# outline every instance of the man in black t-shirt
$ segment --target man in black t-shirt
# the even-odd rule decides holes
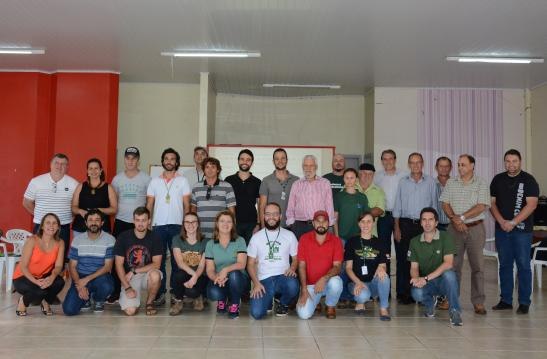
[[[140,305],[141,290],[147,290],[146,315],[155,315],[157,312],[154,306],[153,301],[160,287],[162,276],[160,269],[161,260],[163,252],[163,245],[161,239],[152,232],[147,229],[150,227],[150,213],[146,207],[139,207],[134,210],[133,216],[135,228],[124,232],[118,237],[114,248],[116,271],[121,282],[121,291],[119,301],[122,310],[128,315],[135,315]]]
[[[235,193],[236,201],[236,229],[238,234],[244,238],[248,246],[251,236],[260,229],[260,225],[259,218],[257,214],[257,203],[260,196],[259,192],[261,181],[250,172],[251,167],[254,161],[254,154],[248,149],[242,149],[238,156],[238,163],[239,171],[232,175],[226,177],[225,181],[231,184]]]
[[[495,176],[490,184],[491,202],[491,212],[496,221],[495,241],[500,265],[499,272],[501,297],[499,303],[491,309],[496,310],[512,310],[512,301],[514,281],[513,266],[516,262],[518,277],[518,294],[519,306],[517,310],[517,314],[527,314],[529,309],[532,284],[530,261],[530,254],[533,226],[533,213],[538,203],[539,187],[533,176],[521,170],[521,155],[517,150],[511,149],[504,154],[504,162],[506,171]]]

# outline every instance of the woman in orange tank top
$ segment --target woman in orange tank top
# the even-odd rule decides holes
[[[16,314],[19,316],[27,316],[26,308],[30,305],[40,303],[42,313],[48,316],[53,314],[50,306],[64,286],[64,280],[59,275],[63,268],[64,242],[59,238],[60,226],[60,220],[54,213],[48,213],[43,217],[37,234],[28,238],[23,248],[21,259],[14,272],[13,279],[13,284],[16,291],[22,295],[17,305]]]

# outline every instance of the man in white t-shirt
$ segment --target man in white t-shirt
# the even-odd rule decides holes
[[[203,182],[204,178],[204,174],[202,168],[202,163],[204,159],[208,157],[208,153],[205,147],[199,146],[195,146],[193,154],[193,158],[195,165],[194,167],[183,170],[183,175],[188,179],[191,190],[195,184],[199,182]]]
[[[23,206],[33,217],[33,233],[37,232],[41,221],[45,214],[50,213],[56,214],[59,218],[61,223],[60,236],[65,242],[66,255],[70,247],[70,225],[72,221],[71,203],[73,194],[78,184],[75,179],[67,175],[69,163],[68,157],[64,154],[58,153],[53,156],[50,165],[50,172],[33,178],[30,182],[24,194],[23,202]]]
[[[171,254],[171,271],[176,270],[177,266],[172,252],[172,238],[181,233],[181,227],[184,215],[189,211],[191,192],[187,179],[177,173],[180,163],[180,155],[173,148],[168,148],[162,152],[162,166],[164,170],[160,176],[152,179],[147,190],[147,198],[146,207],[152,214],[152,222],[153,230],[157,236],[161,238],[164,247],[164,251],[169,250]],[[161,271],[163,275],[161,286],[155,301],[155,305],[161,305],[165,303],[166,284],[165,253],[163,254],[161,264]],[[170,282],[172,288],[173,276],[171,272],[171,278]]]
[[[298,265],[297,256],[298,243],[296,237],[292,232],[281,227],[281,208],[277,203],[271,202],[265,206],[264,217],[265,227],[252,236],[247,250],[247,271],[253,283],[251,294],[250,312],[252,317],[258,320],[264,317],[270,307],[275,296],[279,295],[279,301],[275,307],[276,316],[284,316],[288,314],[288,305],[296,299],[299,293],[299,284],[296,273]]]

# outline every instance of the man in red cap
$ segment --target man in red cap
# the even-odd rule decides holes
[[[322,209],[314,213],[312,223],[314,230],[306,233],[301,236],[298,247],[299,275],[301,286],[300,294],[297,306],[297,314],[302,320],[311,318],[322,297],[325,296],[326,310],[326,318],[331,319],[337,318],[335,309],[343,288],[343,283],[339,275],[343,258],[343,249],[341,240],[336,236],[328,231],[329,225],[329,214]]]

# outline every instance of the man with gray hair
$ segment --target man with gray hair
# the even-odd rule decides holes
[[[295,234],[298,240],[302,234],[313,230],[313,226],[312,222],[315,211],[326,211],[330,217],[329,226],[334,226],[334,208],[330,183],[327,179],[317,176],[317,171],[318,165],[316,157],[312,155],[306,155],[303,159],[302,165],[304,177],[294,182],[290,193],[288,205],[286,213],[286,222]]]

